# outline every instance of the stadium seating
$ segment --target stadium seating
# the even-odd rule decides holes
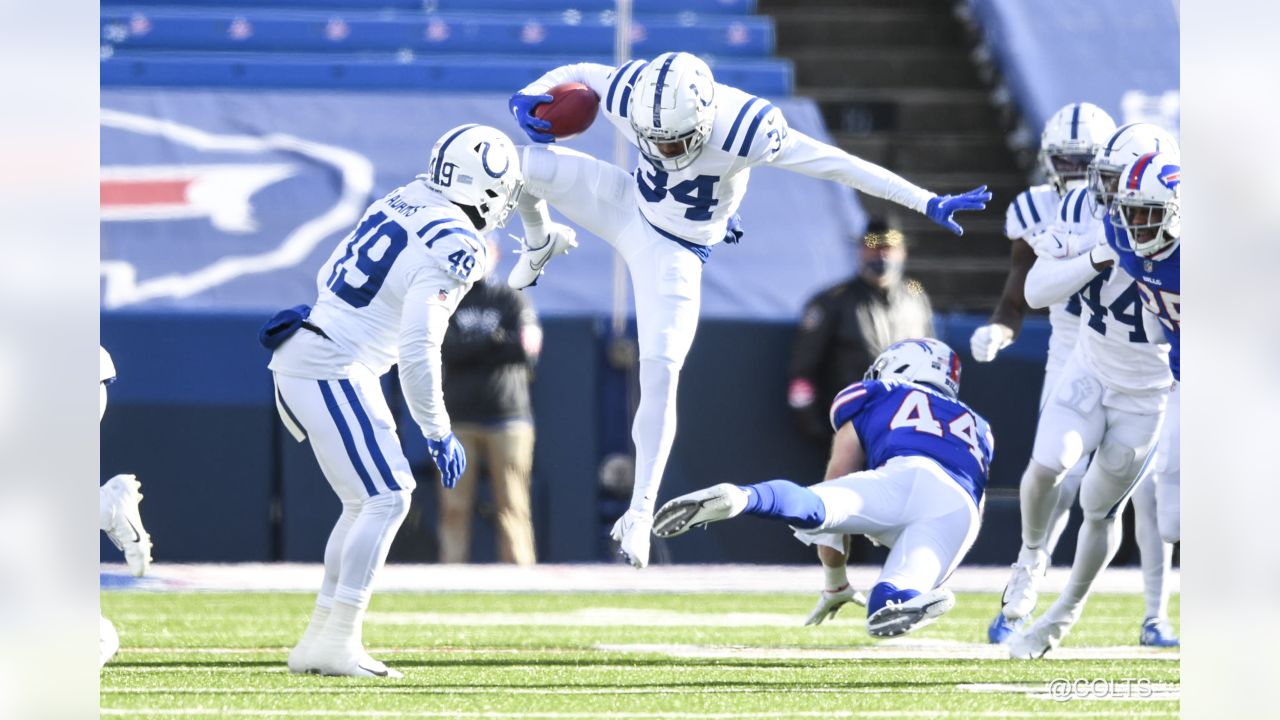
[[[138,86],[452,90],[468,92],[508,91],[567,58],[611,62],[615,41],[613,4],[597,0],[572,7],[548,0],[526,3],[505,0],[411,3],[394,0],[273,0],[247,8],[228,9],[211,0],[171,0],[167,2],[119,3],[106,2],[100,18],[103,86]],[[769,17],[749,15],[754,3],[747,0],[704,0],[693,2],[640,1],[631,31],[633,55],[650,56],[677,48],[706,56],[720,79],[759,95],[786,96],[792,89],[790,63],[772,58],[775,31]]]

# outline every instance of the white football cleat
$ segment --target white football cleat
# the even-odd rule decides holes
[[[294,674],[319,674],[319,667],[313,662],[312,644],[304,638],[295,647],[291,649],[288,655],[287,664],[289,671]]]
[[[854,591],[850,585],[846,584],[842,588],[835,590],[823,590],[816,606],[807,619],[805,625],[818,625],[827,619],[833,618],[844,605],[850,602],[863,607],[867,605],[867,598],[862,592]]]
[[[955,606],[955,596],[948,588],[937,588],[927,593],[924,593],[904,602],[887,604],[869,617],[867,621],[867,629],[869,634],[876,637],[893,637],[902,635],[930,624]]]
[[[110,521],[104,529],[110,539],[123,553],[132,574],[138,577],[145,575],[151,561],[151,540],[142,523],[138,507],[142,498],[139,480],[132,474],[121,474],[111,478],[99,489],[110,508]]]
[[[515,289],[522,289],[534,285],[548,262],[554,257],[577,247],[576,232],[568,226],[558,223],[550,223],[547,227],[547,238],[541,246],[533,249],[526,241],[522,241],[523,248],[519,253],[519,258],[508,277],[508,285]]]
[[[1047,571],[1049,560],[1048,555],[1042,551],[1034,551],[1034,559],[1029,562],[1023,562],[1024,559],[1020,553],[1019,562],[1012,565],[1012,573],[1002,595],[1002,614],[1009,620],[1013,621],[1029,618],[1036,606],[1038,599],[1038,586]]]
[[[748,498],[747,492],[736,486],[728,483],[722,483],[717,485],[678,497],[665,504],[657,513],[654,520],[654,534],[664,538],[673,537],[683,534],[693,527],[731,518],[739,514],[745,509]]]
[[[114,627],[113,623],[104,616],[100,616],[100,669],[116,654],[119,648],[119,637]]]
[[[1042,616],[1008,638],[1007,644],[1011,658],[1025,660],[1039,659],[1058,646],[1061,640],[1070,631],[1071,623],[1049,621],[1046,616]]]
[[[374,659],[361,649],[355,652],[350,652],[331,657],[322,657],[320,653],[313,653],[309,663],[312,667],[306,671],[326,676],[371,677],[390,679],[400,679],[404,677],[403,673],[388,667],[383,663]]]
[[[620,544],[620,551],[622,555],[633,567],[640,569],[647,567],[649,561],[650,545],[650,534],[653,528],[653,517],[646,513],[629,510],[615,523],[611,531],[611,537]]]

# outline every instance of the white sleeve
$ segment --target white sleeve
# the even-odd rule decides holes
[[[1044,308],[1054,303],[1064,301],[1083,287],[1100,272],[1094,267],[1090,252],[1066,259],[1059,259],[1041,255],[1025,277],[1024,296],[1028,305],[1033,308]]]
[[[433,284],[418,281],[410,287],[404,299],[399,341],[399,377],[403,393],[413,418],[427,439],[441,439],[451,431],[450,420],[443,400],[441,349],[451,315],[466,286],[458,283],[451,292],[451,301],[439,300],[439,289]]]
[[[876,197],[885,199],[924,214],[928,201],[936,195],[919,187],[886,169],[852,155],[840,149],[816,140],[794,130],[789,130],[779,149],[768,164],[810,176],[838,182]]]
[[[588,86],[600,97],[602,104],[605,100],[611,74],[615,71],[614,67],[593,63],[578,63],[561,66],[551,70],[521,90],[519,94],[534,95],[541,95],[551,88],[564,83],[579,82]]]

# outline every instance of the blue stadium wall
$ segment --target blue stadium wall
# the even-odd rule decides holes
[[[102,426],[102,476],[131,471],[143,481],[145,516],[161,562],[320,561],[326,535],[340,509],[306,444],[295,443],[275,417],[267,353],[254,342],[262,313],[187,313],[122,311],[103,314],[101,333],[120,370]],[[681,380],[680,428],[660,498],[717,482],[754,482],[782,476],[809,484],[821,480],[826,451],[793,428],[785,399],[786,369],[794,327],[791,323],[709,319],[702,323]],[[600,488],[599,469],[606,454],[626,449],[625,378],[608,365],[606,321],[594,318],[545,318],[546,343],[533,388],[537,435],[533,497],[538,553],[543,562],[590,562],[610,559],[607,529],[626,504]],[[1018,342],[991,364],[977,364],[967,357],[968,337],[981,317],[939,316],[940,336],[960,351],[965,361],[962,396],[991,421],[998,444],[983,528],[968,564],[1007,563],[1018,544],[1017,482],[1031,446],[1048,329],[1046,322],[1031,321]],[[810,562],[812,554],[779,525],[748,519],[656,545],[655,562]],[[436,560],[435,519],[438,484],[419,433],[406,414],[392,376],[386,388],[400,419],[402,441],[420,479],[412,511],[392,551],[392,561],[429,562]],[[493,560],[492,525],[483,517],[477,522],[472,559]],[[854,559],[873,562],[881,551],[860,544]],[[1060,546],[1060,560],[1071,556],[1075,523]],[[119,554],[104,539],[102,559],[112,562]],[[1118,560],[1125,563],[1131,550],[1124,547]]]

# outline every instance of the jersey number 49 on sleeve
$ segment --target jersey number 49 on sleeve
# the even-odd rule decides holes
[[[908,394],[890,422],[890,429],[909,427],[918,432],[922,432],[940,438],[944,436],[943,425],[934,418],[929,402],[929,396],[924,392],[916,390]],[[947,432],[963,441],[984,471],[986,469],[976,421],[971,413],[965,412],[950,422],[947,427]]]
[[[370,216],[355,230],[344,254],[335,264],[326,285],[337,296],[354,307],[361,308],[368,306],[383,284],[388,273],[398,256],[407,246],[408,232],[394,220],[388,220],[385,213],[379,212]]]
[[[649,202],[659,202],[669,194],[673,200],[691,207],[683,213],[686,219],[699,221],[712,219],[712,208],[720,202],[713,197],[714,187],[720,178],[712,175],[700,175],[692,179],[683,181],[670,188],[666,187],[670,174],[659,170],[648,174],[641,168],[637,168],[635,175],[641,195]]]

